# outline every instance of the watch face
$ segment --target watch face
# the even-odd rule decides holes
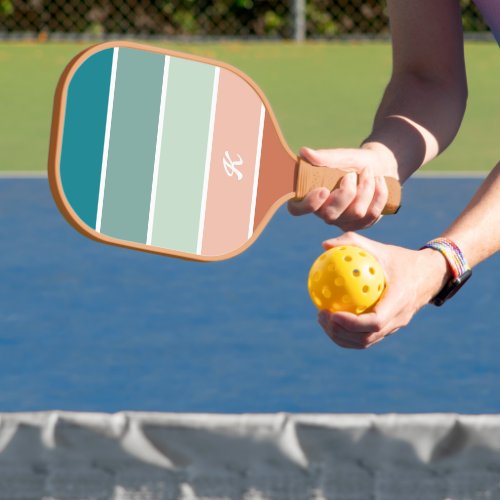
[[[435,305],[440,306],[447,300],[454,296],[460,289],[468,280],[472,274],[472,270],[468,269],[465,273],[458,277],[450,280],[436,296],[431,302]]]

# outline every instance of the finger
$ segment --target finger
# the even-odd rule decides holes
[[[317,212],[317,215],[330,224],[334,224],[344,211],[346,210],[356,197],[357,189],[357,174],[354,172],[348,172],[342,179],[338,188],[333,191],[329,197]]]
[[[291,200],[288,203],[288,209],[290,213],[295,216],[305,215],[310,213],[315,212],[321,207],[330,195],[330,191],[326,188],[319,188],[312,191],[306,195],[306,197],[299,201]]]
[[[398,304],[401,302],[400,297],[394,296],[384,293],[372,312],[357,315],[346,312],[336,312],[334,321],[338,328],[354,334],[365,336],[368,342],[385,337],[387,334],[392,333],[404,325],[400,316]]]
[[[388,189],[384,176],[368,176],[369,169],[364,169],[360,175],[360,180],[358,184],[358,191],[356,197],[350,206],[336,219],[335,224],[345,231],[353,231],[363,229],[370,227],[379,221],[382,217],[382,213],[388,199]]]
[[[321,311],[318,315],[318,321],[323,328],[326,334],[336,343],[344,347],[362,349],[366,347],[368,334],[364,335],[351,332],[346,330],[335,322],[336,313],[331,313],[328,311]]]
[[[342,216],[343,221],[347,223],[364,219],[373,200],[375,191],[375,178],[371,168],[362,169],[359,174],[356,195],[353,201],[350,205],[344,212]]]
[[[393,330],[391,333],[375,332],[356,332],[348,331],[338,324],[335,323],[335,319],[332,320],[332,335],[344,342],[357,346],[360,349],[366,349],[378,343],[388,335],[394,333],[397,329]]]
[[[376,176],[375,179],[374,191],[372,201],[367,211],[365,219],[367,223],[368,222],[376,223],[382,216],[382,212],[387,202],[388,198],[388,190],[386,182],[383,176]]]
[[[373,312],[357,315],[347,312],[339,312],[335,314],[335,323],[337,327],[354,334],[369,335],[381,332],[385,325],[385,321],[377,313]]]
[[[383,335],[354,334],[340,328],[333,330],[324,330],[327,334],[333,341],[346,347],[358,349],[364,349],[368,348],[384,339]]]
[[[349,231],[363,229],[374,224],[380,215],[373,216],[369,211],[374,199],[376,186],[376,180],[371,167],[368,167],[360,171],[357,187],[357,192],[353,201],[336,220],[335,224],[345,231]]]
[[[330,329],[323,327],[323,329],[328,337],[335,343],[341,347],[345,348],[354,349],[363,349],[359,342],[348,337],[343,336],[338,334],[338,332],[330,330]]]
[[[333,337],[329,335],[328,335],[331,340],[336,344],[341,347],[348,349],[353,349],[360,350],[364,348],[358,345],[351,342],[344,341],[344,340]]]

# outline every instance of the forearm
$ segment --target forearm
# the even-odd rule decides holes
[[[433,158],[447,147],[458,131],[465,109],[467,93],[460,5],[459,0],[415,0],[411,1],[387,0],[391,28],[393,69],[391,78],[378,109],[371,134],[364,142],[363,148],[376,149],[403,182],[420,166]]]
[[[461,214],[442,235],[454,241],[461,249],[470,265],[473,267],[500,250],[500,162],[490,173],[465,209]]]
[[[441,81],[428,81],[415,75],[407,73],[394,76],[388,86],[376,115],[372,132],[364,142],[363,147],[378,150],[387,157],[388,162],[393,162],[393,168],[401,181],[405,181],[415,170],[435,157],[447,147],[454,138],[460,126],[465,109],[467,91],[465,82],[449,84]]]
[[[455,221],[440,236],[450,239],[460,248],[468,264],[472,268],[495,253],[500,250],[500,164],[499,162],[480,187],[468,205]],[[435,297],[452,276],[452,271],[445,258],[441,253],[429,248],[425,248],[418,252],[422,261],[419,268],[423,270],[419,275],[420,281],[417,288],[422,299],[422,304],[428,302]]]

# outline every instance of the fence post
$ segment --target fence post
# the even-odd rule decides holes
[[[292,0],[293,4],[292,8],[293,16],[293,37],[296,42],[303,42],[306,37],[306,0]]]

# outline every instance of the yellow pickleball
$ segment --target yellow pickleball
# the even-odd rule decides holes
[[[358,314],[368,312],[377,302],[385,289],[385,279],[383,269],[375,257],[365,250],[355,246],[341,246],[329,249],[317,258],[310,270],[308,280],[308,290],[314,304],[320,309],[326,309],[333,312],[346,311]]]

